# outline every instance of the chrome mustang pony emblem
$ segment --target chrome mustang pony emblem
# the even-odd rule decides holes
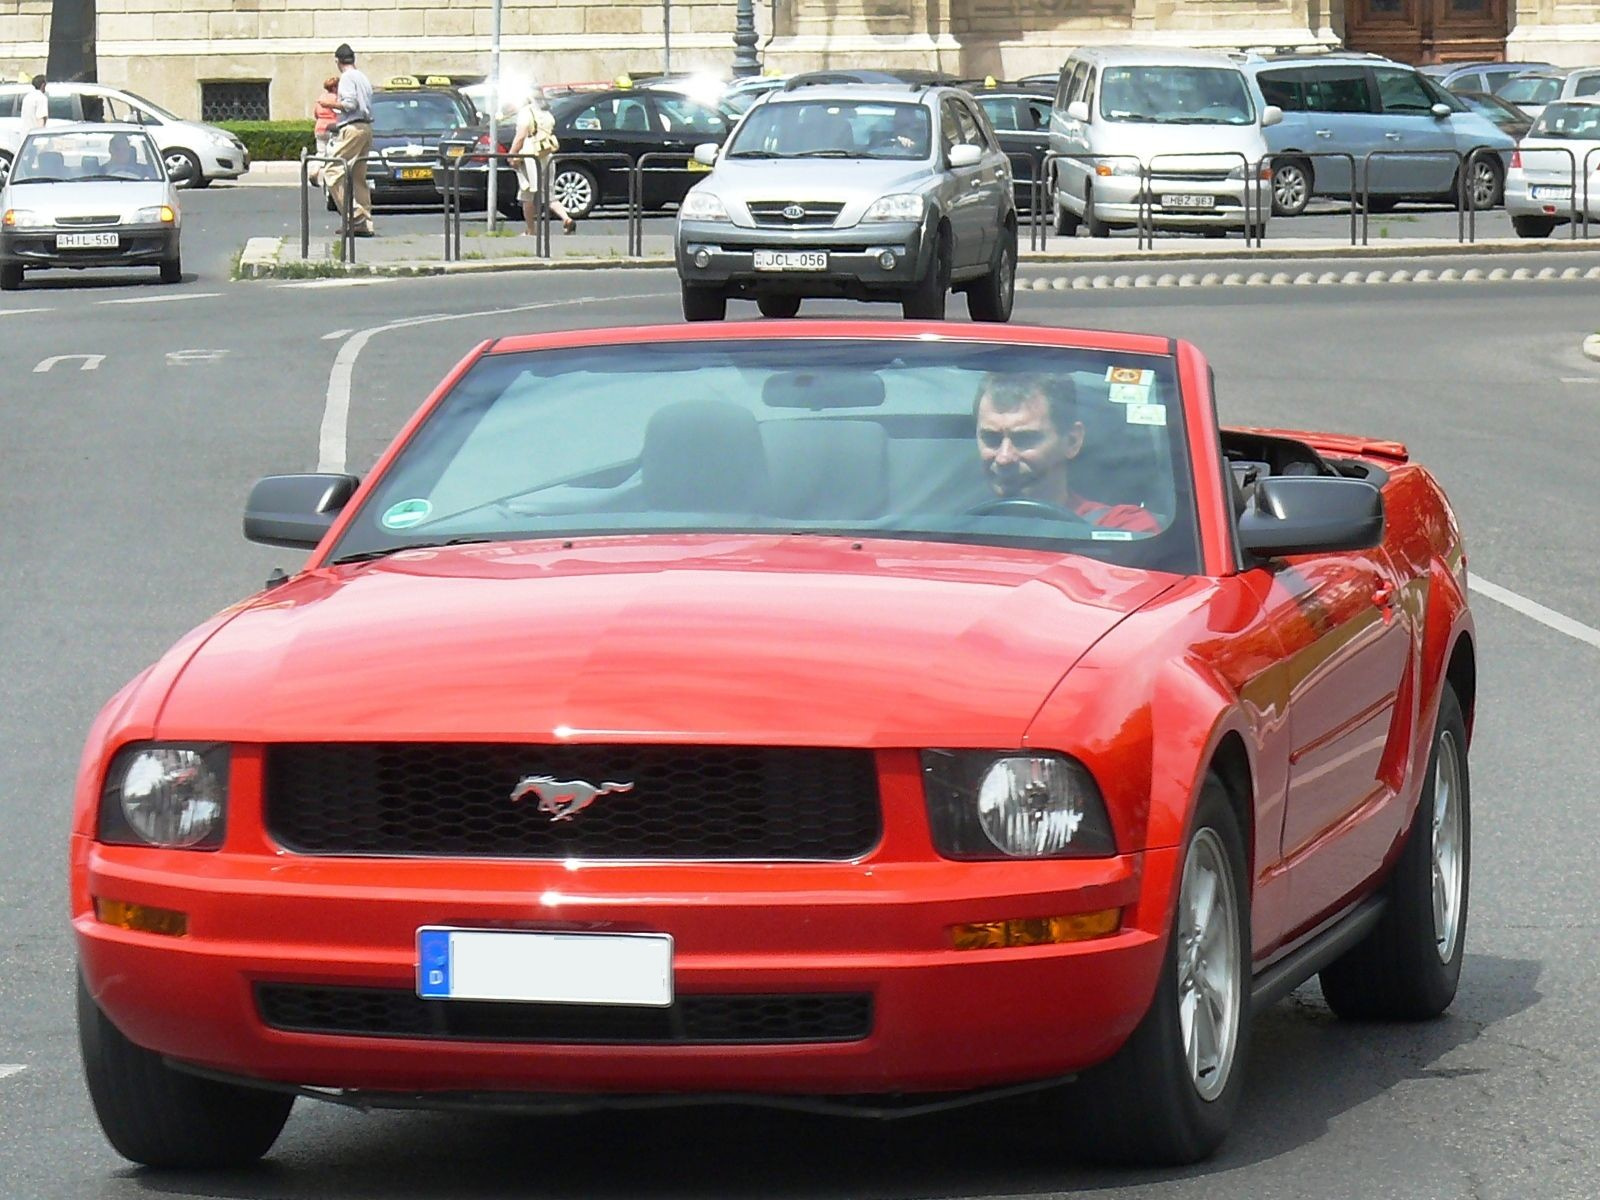
[[[588,806],[599,796],[631,791],[635,785],[631,782],[606,782],[596,785],[583,781],[558,781],[553,776],[525,776],[512,791],[510,798],[515,803],[531,793],[539,797],[538,811],[550,814],[552,822],[571,820],[574,815]]]

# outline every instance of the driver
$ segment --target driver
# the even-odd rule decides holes
[[[1084,448],[1085,429],[1078,417],[1075,386],[1069,377],[1055,375],[990,373],[983,378],[973,407],[981,465],[991,488],[1001,500],[1029,501],[1071,512],[1096,527],[1150,534],[1159,533],[1161,525],[1145,508],[1130,504],[1110,505],[1080,496],[1069,486],[1069,465]]]
[[[125,134],[118,133],[110,138],[107,171],[145,178],[144,164],[140,162],[130,138]]]

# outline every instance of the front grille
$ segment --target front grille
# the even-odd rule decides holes
[[[424,1000],[404,989],[394,989],[257,984],[256,995],[261,1018],[268,1027],[287,1032],[345,1036],[502,1042],[616,1044],[780,1044],[859,1041],[872,1033],[873,1006],[870,994],[734,995],[684,995],[665,1008],[442,1000]]]
[[[120,215],[116,214],[101,215],[58,216],[55,222],[58,226],[79,227],[116,225],[120,223]]]
[[[1152,181],[1158,184],[1165,181],[1204,182],[1215,182],[1228,180],[1230,168],[1204,169],[1182,171],[1163,168],[1152,172]]]
[[[865,854],[878,842],[881,826],[875,763],[871,751],[793,748],[343,743],[278,745],[267,748],[265,820],[270,835],[291,851],[307,854],[537,858],[742,860],[759,859],[849,860]],[[547,776],[556,781],[632,784],[631,790],[608,792],[563,820],[553,820],[536,793],[512,802],[511,793],[529,776]]]
[[[761,226],[800,228],[832,227],[843,208],[843,203],[773,201],[754,201],[747,205],[754,223]],[[803,210],[803,214],[795,220],[782,214],[791,204]]]

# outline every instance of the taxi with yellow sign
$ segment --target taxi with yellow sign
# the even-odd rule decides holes
[[[450,130],[475,120],[474,105],[453,86],[450,75],[398,75],[385,80],[373,93],[373,145],[368,160],[368,177],[374,204],[437,204],[440,198],[434,182],[438,164],[438,141]]]

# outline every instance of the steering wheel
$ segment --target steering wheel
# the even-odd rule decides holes
[[[1035,499],[1016,497],[1005,497],[982,502],[968,509],[967,514],[976,516],[1001,515],[1022,516],[1058,520],[1086,526],[1090,524],[1088,520],[1072,510],[1053,504]]]

